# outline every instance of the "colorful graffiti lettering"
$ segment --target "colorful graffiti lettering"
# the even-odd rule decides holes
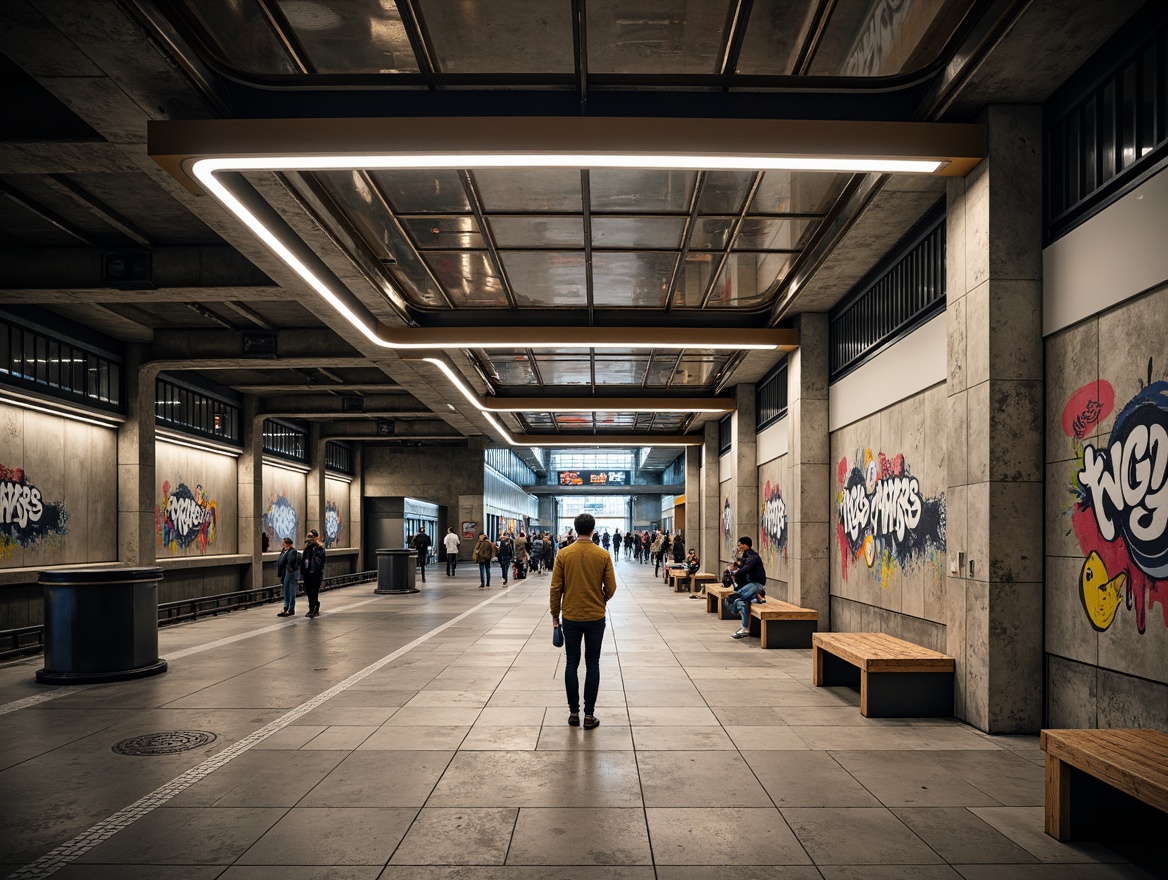
[[[326,548],[332,546],[338,540],[342,526],[342,520],[336,502],[332,500],[327,500],[325,508],[324,527],[324,540]]]
[[[881,452],[874,455],[869,448],[855,456],[856,464],[850,467],[846,457],[841,459],[837,468],[837,537],[840,549],[842,578],[848,578],[850,564],[862,559],[869,569],[878,572],[883,588],[888,586],[890,576],[897,567],[904,568],[927,562],[939,571],[946,545],[946,510],[944,492],[935,498],[923,497],[918,478],[911,474],[902,453],[890,458]]]
[[[31,547],[46,539],[59,537],[67,533],[68,512],[62,502],[45,502],[41,490],[30,482],[22,468],[10,468],[0,465],[0,558],[8,558],[14,546]]]
[[[278,541],[289,538],[296,542],[298,535],[298,520],[295,508],[284,494],[274,494],[269,499],[269,505],[263,516],[263,524],[265,529],[274,540]]]
[[[761,512],[760,522],[761,554],[770,562],[777,561],[780,557],[785,561],[788,557],[788,525],[786,504],[779,484],[768,481],[764,484],[762,500],[760,504]]]
[[[1111,384],[1102,380],[1085,385],[1068,398],[1061,421],[1064,432],[1075,440],[1077,458],[1070,489],[1075,499],[1069,511],[1073,531],[1085,556],[1078,584],[1080,601],[1093,628],[1102,633],[1112,625],[1121,603],[1134,612],[1138,633],[1146,631],[1148,609],[1158,603],[1168,628],[1168,381],[1152,382],[1150,361],[1147,380],[1116,416],[1105,448],[1081,442],[1113,409],[1115,397]]]
[[[197,545],[200,552],[205,553],[209,545],[215,542],[218,512],[217,503],[197,484],[193,491],[181,478],[172,491],[168,480],[162,483],[162,502],[156,509],[156,532],[160,546],[168,548],[171,552]]]

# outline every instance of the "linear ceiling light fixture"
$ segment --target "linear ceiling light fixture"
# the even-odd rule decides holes
[[[727,330],[682,327],[655,331],[629,327],[536,328],[395,328],[384,324],[338,281],[300,257],[288,231],[278,231],[244,203],[224,180],[229,175],[249,172],[424,169],[535,168],[798,171],[964,175],[984,156],[984,129],[976,124],[558,117],[223,120],[151,121],[148,128],[148,151],[153,158],[193,192],[208,191],[324,300],[375,345],[396,350],[449,348],[595,348],[761,350],[792,349],[798,343],[792,331],[774,328]]]

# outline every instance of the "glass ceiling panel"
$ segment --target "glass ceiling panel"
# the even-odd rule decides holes
[[[596,412],[592,414],[595,426],[599,428],[604,428],[623,427],[630,428],[635,424],[636,418],[636,413],[618,413]]]
[[[592,222],[592,244],[594,248],[678,248],[685,221],[683,217],[671,218],[663,217],[621,218],[593,217]]]
[[[691,250],[723,250],[727,245],[735,218],[699,217],[695,221],[690,238],[689,246]]]
[[[688,417],[684,414],[665,413],[655,415],[652,424],[653,430],[661,430],[671,432],[679,432],[683,429],[685,422]]]
[[[583,358],[549,357],[541,352],[536,355],[537,365],[546,385],[572,385],[591,384],[591,363],[588,357]]]
[[[683,265],[681,274],[674,292],[674,305],[686,307],[699,307],[704,296],[715,262],[719,258],[714,254],[689,252]]]
[[[408,219],[404,222],[421,249],[483,249],[486,245],[473,215],[460,217],[437,217]]]
[[[842,182],[841,176],[822,172],[795,172],[776,170],[770,170],[765,172],[761,183],[750,206],[750,213],[801,213],[824,214]]]
[[[597,306],[663,308],[676,261],[676,255],[671,253],[627,253],[593,252],[593,291],[594,301]]]
[[[397,212],[405,214],[422,213],[469,213],[471,209],[457,172],[434,170],[393,170],[371,172],[372,176]]]
[[[796,59],[814,18],[815,4],[802,0],[755,0],[735,72],[742,74],[773,75],[787,75],[793,73]]]
[[[757,305],[764,300],[764,295],[771,284],[789,268],[791,255],[779,253],[732,253],[727,259],[717,280],[714,285],[707,305],[711,307],[743,307]]]
[[[829,20],[808,72],[812,75],[883,76],[922,68],[936,58],[968,9],[969,0],[839,0]]]
[[[538,385],[529,357],[524,353],[489,351],[491,365],[499,377],[499,382],[504,385]]]
[[[485,252],[477,251],[447,252],[433,251],[427,253],[426,257],[438,278],[455,303],[460,306],[507,306],[507,299],[501,282],[495,273]]]
[[[299,72],[269,26],[266,17],[255,0],[186,0],[186,6],[203,26],[223,59],[244,70],[270,74],[293,74]]]
[[[574,69],[571,4],[566,2],[551,3],[542,0],[417,0],[438,70],[447,73],[572,73]]]
[[[589,173],[590,204],[592,213],[621,212],[668,213],[687,213],[697,175],[694,171],[596,169]]]
[[[550,251],[532,251],[528,252],[506,251],[500,254],[517,303],[527,306],[564,306],[585,307],[587,303],[585,261],[583,252]]]
[[[448,307],[447,301],[410,244],[398,231],[392,219],[382,207],[380,201],[360,173],[353,171],[317,172],[315,178],[341,208],[357,232],[378,259],[394,262],[390,270],[404,280],[402,292],[417,303],[429,307]]]
[[[329,0],[328,4],[313,0],[278,0],[278,4],[316,71],[320,73],[384,73],[417,72],[418,66],[396,6],[381,0]]]
[[[554,247],[583,248],[583,217],[539,217],[491,216],[489,223],[497,245],[502,248],[515,247]]]
[[[651,74],[694,73],[714,74],[719,72],[721,44],[728,19],[729,3],[725,0],[641,0],[633,4],[625,0],[590,0],[587,7],[588,47],[588,68],[594,73],[647,73]]]
[[[543,412],[524,412],[520,414],[530,427],[553,429],[555,424],[551,413]]]
[[[729,355],[691,355],[687,354],[682,357],[672,384],[675,385],[698,386],[710,384],[725,365],[729,359]]]
[[[668,385],[677,361],[676,353],[656,354],[652,357],[645,385],[661,387]]]
[[[621,358],[602,355],[596,355],[595,360],[596,385],[640,385],[649,362],[648,355],[635,358]]]
[[[735,250],[790,250],[800,248],[808,232],[818,225],[818,221],[810,220],[774,218],[746,217],[734,243]]]
[[[581,179],[579,171],[572,169],[554,169],[524,168],[520,169],[487,169],[473,171],[474,177],[486,213],[510,212],[517,213],[555,212],[564,213],[580,213],[582,209]]]
[[[736,214],[742,210],[744,200],[754,176],[753,172],[737,171],[712,171],[707,174],[699,205],[699,214]]]

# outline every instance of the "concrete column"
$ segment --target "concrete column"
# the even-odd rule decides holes
[[[321,439],[321,431],[319,423],[309,422],[307,448],[311,452],[310,469],[306,477],[306,524],[303,530],[315,529],[324,537],[324,512],[327,502],[326,485],[325,448],[327,441]]]
[[[687,548],[696,547],[701,555],[700,539],[702,519],[701,514],[701,471],[702,451],[701,447],[685,447],[685,495],[686,499],[684,531]]]
[[[948,442],[947,545],[949,553],[945,589],[948,652],[957,659],[957,716],[990,733],[1036,733],[1042,721],[1043,353],[1041,330],[1041,108],[1037,106],[990,106],[980,119],[987,126],[987,158],[964,178],[949,181],[947,199]]]
[[[356,570],[360,570],[363,556],[363,535],[362,520],[364,489],[363,444],[354,444],[352,455],[354,476],[349,486],[349,521],[346,525],[348,531],[348,546],[362,551],[354,563]]]
[[[704,571],[716,573],[720,572],[719,552],[720,538],[719,532],[720,510],[719,488],[718,421],[712,419],[705,424],[702,454],[700,508],[700,557]]]
[[[262,431],[263,417],[258,415],[258,397],[245,395],[240,418],[243,450],[237,464],[238,553],[251,556],[250,568],[241,575],[241,589],[255,589],[263,586],[262,573],[262,555],[259,534],[263,527],[262,519],[264,508],[262,477],[263,440]]]
[[[751,536],[756,552],[759,546],[759,518],[756,418],[756,386],[752,384],[741,384],[735,387],[736,408],[731,419],[732,455],[734,472],[732,501],[736,538],[741,535]]]
[[[157,371],[143,365],[141,346],[131,344],[127,346],[124,368],[128,418],[118,429],[117,452],[118,486],[117,499],[118,511],[117,528],[118,562],[132,566],[155,565],[157,543],[155,534],[156,478],[155,421],[155,380]]]
[[[785,483],[789,488],[788,518],[791,571],[789,594],[792,603],[819,611],[819,631],[830,630],[829,534],[831,509],[828,416],[828,319],[824,313],[805,313],[796,318],[800,347],[790,354],[788,370],[788,472]]]

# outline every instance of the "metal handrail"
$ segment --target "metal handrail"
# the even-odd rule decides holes
[[[282,584],[253,589],[160,603],[158,607],[158,625],[162,626],[246,608],[282,601],[283,595]],[[44,625],[37,625],[0,631],[0,660],[42,652],[44,645]],[[324,579],[320,588],[322,592],[376,580],[377,571],[363,571]],[[297,595],[304,594],[301,588]]]

